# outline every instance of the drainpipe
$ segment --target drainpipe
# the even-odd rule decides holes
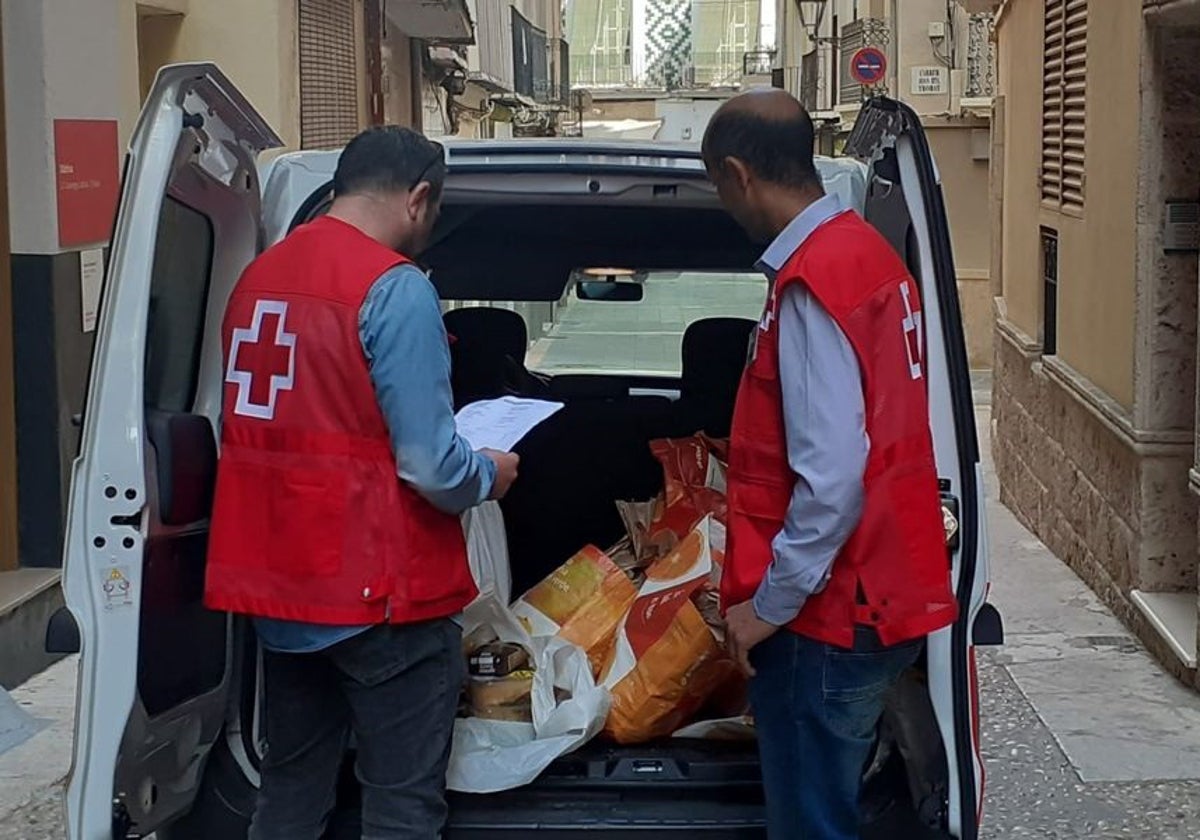
[[[901,99],[901,69],[900,65],[901,53],[901,33],[899,13],[899,0],[891,0],[892,53],[893,52],[891,69],[892,81],[891,87],[892,97],[898,100]]]

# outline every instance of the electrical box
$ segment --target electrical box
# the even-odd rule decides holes
[[[929,23],[928,34],[931,39],[944,39],[946,36],[946,26],[945,22],[939,21],[934,21]]]
[[[1165,213],[1163,237],[1163,249],[1167,252],[1200,252],[1200,203],[1189,201],[1166,201],[1165,206]]]

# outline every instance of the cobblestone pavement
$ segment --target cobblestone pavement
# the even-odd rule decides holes
[[[983,700],[982,719],[983,739],[988,776],[982,837],[986,840],[1033,840],[1077,838],[1135,838],[1142,840],[1190,840],[1200,834],[1200,780],[1084,783],[1051,732],[995,655],[988,653],[980,664],[980,689]]]
[[[0,840],[60,840],[65,837],[62,813],[62,790],[58,785],[35,793],[23,804],[3,819],[0,825]]]

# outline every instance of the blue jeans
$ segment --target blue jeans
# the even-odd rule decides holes
[[[460,627],[451,618],[410,625],[380,625],[314,654],[264,653],[266,753],[261,767],[262,778],[250,840],[316,840],[322,835],[335,804],[336,782],[352,733],[357,747],[356,775],[362,787],[362,837],[366,840],[433,840],[440,835],[447,815],[445,788],[453,725],[465,672]]]
[[[859,840],[859,797],[862,775],[872,747],[887,693],[902,673],[918,659],[923,639],[891,647],[851,652],[783,630],[754,649],[749,657],[757,673],[750,686],[761,758],[770,840]]]

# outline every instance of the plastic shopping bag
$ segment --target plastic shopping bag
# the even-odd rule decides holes
[[[513,611],[533,636],[555,635],[582,648],[587,654],[594,674],[598,674],[609,656],[618,626],[636,597],[638,590],[626,574],[603,552],[593,546],[586,546],[514,603]]]
[[[510,603],[512,586],[506,532],[502,513],[497,501],[487,501],[462,514],[461,520],[466,540],[469,565],[481,597],[490,593],[502,604]]]
[[[530,652],[534,672],[531,691],[532,723],[467,718],[456,720],[447,779],[450,790],[472,793],[489,793],[528,785],[554,760],[586,743],[600,731],[610,708],[609,692],[596,685],[587,656],[581,648],[557,636],[531,636],[511,609],[490,593],[477,599],[464,613],[464,635],[477,637],[485,636],[522,645]]]

